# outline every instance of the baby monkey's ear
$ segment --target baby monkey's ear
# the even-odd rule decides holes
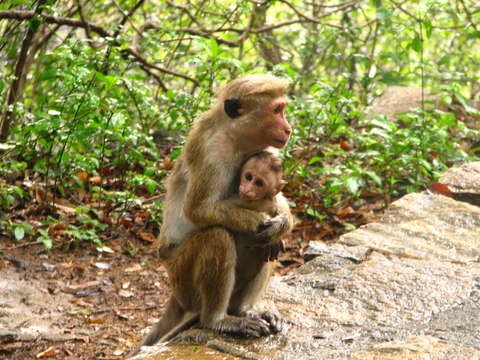
[[[277,193],[281,192],[282,191],[284,187],[287,183],[285,180],[280,180],[279,184],[277,186]]]
[[[238,117],[242,115],[244,111],[240,102],[239,98],[233,97],[235,98],[230,98],[225,100],[224,103],[224,110],[227,115],[232,119]]]

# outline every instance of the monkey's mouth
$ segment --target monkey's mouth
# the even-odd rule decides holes
[[[248,201],[255,200],[254,197],[255,196],[250,196],[241,192],[239,192],[239,198],[244,201]]]
[[[285,139],[274,139],[275,144],[274,146],[284,147],[287,144],[288,140],[289,139],[283,140]]]

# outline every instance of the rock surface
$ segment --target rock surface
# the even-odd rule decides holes
[[[248,341],[219,336],[203,330],[192,329],[181,334],[174,345],[151,347],[149,355],[140,354],[136,359],[163,359],[168,349],[169,359],[184,359],[186,349],[191,349],[191,343],[200,343],[201,353],[190,352],[189,359],[220,359],[222,352],[233,358],[254,359],[348,359],[352,360],[459,359],[480,359],[480,208],[463,201],[426,192],[408,195],[393,203],[379,222],[369,224],[342,237],[339,243],[329,245],[319,242],[312,242],[307,257],[311,260],[295,272],[283,277],[273,277],[265,300],[268,307],[275,308],[288,320],[286,328],[281,334],[263,339]],[[480,161],[448,171],[440,181],[450,187],[452,191],[480,193]],[[175,349],[183,351],[177,357]]]
[[[420,108],[423,100],[425,100],[425,109],[440,108],[440,99],[438,95],[431,95],[429,89],[422,90],[421,88],[400,86],[391,86],[386,89],[381,96],[376,99],[370,108],[366,116],[368,119],[381,114],[385,115],[389,120],[393,121],[399,118],[400,114],[407,112],[410,112],[416,108]]]

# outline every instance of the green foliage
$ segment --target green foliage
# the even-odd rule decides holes
[[[420,191],[437,179],[449,167],[475,158],[460,148],[457,138],[461,134],[478,139],[480,132],[469,128],[452,113],[438,110],[421,110],[405,114],[396,122],[390,121],[383,115],[364,120],[356,111],[358,102],[349,91],[335,91],[336,96],[329,96],[331,88],[314,86],[310,97],[292,105],[292,117],[299,119],[295,133],[296,142],[293,146],[301,149],[304,154],[301,161],[293,155],[289,157],[286,164],[287,175],[300,179],[294,183],[314,184],[316,192],[321,195],[321,202],[316,205],[306,205],[306,214],[321,220],[326,209],[353,202],[365,192],[382,194],[387,203],[393,198],[409,192]],[[462,95],[454,88],[444,88],[444,97],[456,99],[462,103]],[[310,185],[296,190],[296,196],[307,196],[313,190]],[[478,110],[466,106],[474,114],[478,115]],[[317,183],[312,179],[320,179]]]
[[[38,232],[40,235],[39,237],[38,235],[37,242],[38,242],[42,243],[46,249],[51,249],[53,246],[53,241],[47,231],[43,229],[39,229]]]
[[[293,199],[308,197],[306,204],[296,209],[320,221],[325,219],[328,208],[352,203],[367,192],[381,194],[386,202],[407,192],[421,190],[449,167],[473,158],[476,148],[466,152],[459,147],[459,136],[477,141],[480,135],[453,113],[421,109],[404,115],[400,121],[392,122],[382,116],[364,119],[365,108],[389,85],[408,85],[439,90],[444,104],[453,108],[460,106],[467,117],[478,121],[480,114],[471,101],[478,100],[480,52],[479,32],[480,10],[474,1],[435,0],[411,2],[389,2],[373,0],[348,4],[332,2],[267,2],[264,7],[246,0],[215,2],[191,1],[186,8],[179,3],[151,0],[124,18],[135,4],[131,1],[109,2],[105,1],[87,2],[76,10],[64,2],[50,2],[42,9],[43,13],[87,20],[101,27],[104,34],[93,27],[74,28],[64,25],[47,23],[38,15],[23,22],[17,19],[1,19],[0,27],[0,115],[14,114],[7,141],[0,144],[0,177],[8,180],[0,183],[0,225],[2,231],[18,241],[35,237],[48,248],[56,238],[49,228],[53,220],[45,220],[37,230],[27,220],[14,217],[15,207],[23,202],[36,206],[53,205],[57,199],[66,199],[82,209],[71,218],[63,235],[72,244],[92,242],[102,249],[106,224],[100,220],[104,216],[116,224],[135,210],[148,211],[149,219],[160,224],[164,204],[148,202],[148,198],[163,192],[161,184],[177,156],[194,119],[209,107],[218,86],[245,73],[271,72],[292,79],[291,99],[287,115],[295,131],[286,153],[285,167]],[[12,103],[11,96],[20,54],[28,28],[35,32],[19,83],[20,92]],[[32,6],[22,1],[12,0],[0,5],[0,10],[27,11]],[[34,189],[40,188],[47,196],[33,196]],[[65,221],[56,215],[54,222]]]

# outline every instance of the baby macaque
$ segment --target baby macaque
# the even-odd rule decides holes
[[[248,158],[241,169],[238,192],[238,196],[232,198],[236,205],[240,207],[261,212],[265,212],[271,216],[277,215],[277,208],[275,202],[276,195],[280,193],[286,182],[282,178],[282,163],[280,158],[274,153],[270,151],[262,151],[255,154]]]
[[[278,215],[277,211],[278,207],[276,201],[277,195],[284,199],[282,194],[280,193],[286,183],[282,178],[282,161],[275,152],[269,151],[263,151],[254,154],[245,162],[241,170],[240,175],[238,191],[238,196],[232,199],[238,207],[266,213],[272,217]],[[263,244],[259,243],[251,234],[237,233],[235,237],[239,254],[245,252],[245,248],[256,248],[256,253],[254,254],[249,250],[247,251],[256,261],[260,259],[267,261],[276,260],[280,251],[284,249],[280,238],[267,238]]]
[[[235,294],[232,298],[232,304],[235,308],[237,299],[242,299],[245,311],[252,306],[264,292],[274,268],[274,260],[278,259],[278,255],[283,249],[283,244],[280,236],[266,238],[263,242],[259,242],[252,233],[234,232],[237,255],[237,264],[243,264],[236,267],[235,280],[235,289],[241,294],[246,294],[243,299]],[[238,195],[231,199],[236,206],[260,212],[264,212],[273,217],[278,215],[278,202],[287,201],[280,192],[285,184],[282,178],[282,162],[275,151],[261,151],[248,158],[241,169],[238,191]],[[266,276],[256,277],[257,273],[264,273]]]

